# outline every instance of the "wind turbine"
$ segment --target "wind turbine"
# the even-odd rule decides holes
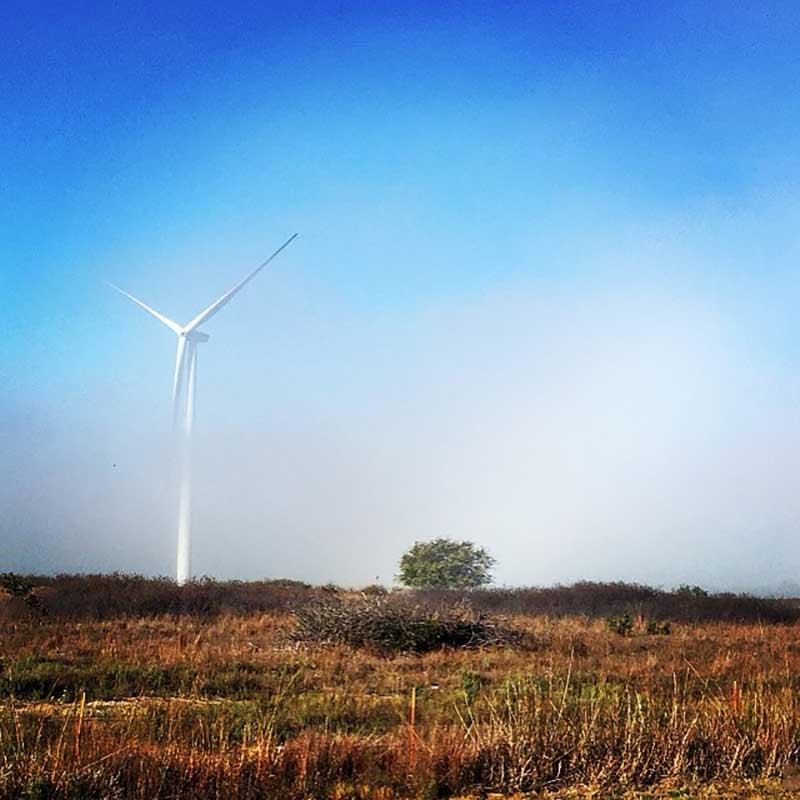
[[[213,317],[254,277],[298,236],[296,232],[265,261],[219,298],[185,325],[181,325],[168,318],[127,292],[112,284],[107,284],[149,313],[173,331],[177,337],[177,349],[172,390],[173,426],[178,437],[179,451],[179,502],[176,581],[182,586],[190,577],[191,513],[191,443],[195,409],[197,344],[208,341],[209,335],[199,330],[199,326]]]

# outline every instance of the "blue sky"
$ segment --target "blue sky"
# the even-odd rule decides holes
[[[13,569],[129,569],[171,572],[171,506],[165,480],[156,480],[167,410],[173,342],[165,332],[101,285],[111,279],[180,321],[188,319],[296,230],[300,239],[208,328],[214,338],[200,356],[199,447],[206,489],[196,513],[198,571],[247,577],[278,573],[343,582],[390,578],[398,553],[416,538],[445,534],[476,539],[497,551],[499,579],[514,583],[599,577],[771,585],[796,572],[793,430],[797,425],[797,302],[799,13],[790,3],[511,3],[332,3],[6,4],[0,14],[0,291],[7,300],[0,354],[5,521]],[[629,559],[582,559],[588,545],[608,551],[616,537],[632,546]],[[223,555],[215,543],[219,530],[246,543],[255,557]],[[738,543],[716,567],[708,556],[729,540]],[[124,476],[109,471],[108,462],[130,464]],[[684,545],[661,552],[665,536]]]

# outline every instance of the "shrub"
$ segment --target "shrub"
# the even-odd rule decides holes
[[[708,596],[708,591],[697,585],[691,586],[687,584],[681,584],[676,591],[676,594],[694,598],[703,598]]]
[[[606,622],[609,629],[620,636],[627,636],[633,630],[633,620],[631,614],[627,611],[622,614],[607,618]]]
[[[380,584],[371,584],[364,587],[360,590],[363,595],[374,596],[386,596],[388,592],[387,588]]]
[[[526,640],[523,633],[507,627],[501,622],[462,605],[435,610],[409,602],[405,598],[365,597],[354,599],[326,598],[309,604],[296,611],[297,623],[293,638],[299,642],[338,643],[358,648],[362,647],[382,652],[402,651],[420,653],[427,652],[445,647],[472,648],[491,645],[521,645]]]
[[[461,688],[464,693],[468,705],[472,705],[483,686],[483,680],[479,672],[467,669],[462,669],[460,678]]]
[[[671,632],[671,626],[669,622],[665,621],[660,621],[651,619],[647,621],[646,630],[647,635],[669,635]]]
[[[22,601],[27,611],[33,618],[38,619],[46,615],[46,609],[42,603],[41,598],[34,593],[34,584],[31,582],[13,573],[0,573],[0,589],[11,597]]]
[[[106,575],[97,574],[44,576],[26,576],[18,580],[35,587],[34,592],[44,612],[54,619],[110,619],[123,616],[144,617],[163,615],[188,615],[206,617],[228,612],[242,613],[287,612],[302,603],[321,595],[322,589],[307,588],[305,584],[282,579],[277,581],[217,581],[207,578],[194,579],[182,587],[166,577],[153,578],[130,574],[115,573]]]
[[[187,615],[205,617],[226,613],[271,613],[288,614],[305,603],[327,596],[347,597],[353,594],[335,586],[313,587],[287,579],[260,581],[217,581],[202,577],[179,588],[172,579],[116,573],[109,575],[14,575],[5,589],[0,586],[0,595],[12,601],[0,603],[3,616],[16,619],[31,618],[33,603],[40,607],[33,615],[38,618],[46,613],[50,619],[109,619],[125,616]],[[800,622],[800,609],[795,601],[732,593],[702,595],[696,592],[667,591],[635,584],[581,582],[564,586],[511,588],[398,590],[390,595],[412,596],[415,603],[430,608],[449,607],[467,601],[472,609],[499,615],[528,614],[555,616],[579,615],[601,620],[634,609],[647,619],[670,619],[674,624],[709,621],[783,624]],[[27,591],[26,587],[33,587],[29,602],[13,594],[18,591]]]
[[[415,598],[421,603],[453,603],[468,597],[471,607],[491,613],[508,614],[538,614],[551,616],[582,615],[596,619],[602,619],[635,609],[645,617],[671,620],[675,622],[754,622],[776,624],[800,622],[800,608],[793,600],[758,597],[746,594],[719,593],[706,595],[663,590],[638,584],[615,582],[604,583],[583,581],[570,585],[559,585],[547,587],[494,588],[465,591],[434,589],[416,591]]]
[[[473,589],[489,584],[491,580],[491,569],[495,562],[486,550],[466,541],[459,542],[444,538],[438,538],[428,542],[417,542],[401,557],[398,580],[405,585],[417,589]]]

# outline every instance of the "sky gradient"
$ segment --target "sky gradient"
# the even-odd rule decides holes
[[[348,584],[391,581],[400,555],[414,540],[444,535],[477,541],[498,557],[497,582],[515,584],[606,578],[744,588],[775,588],[800,570],[800,342],[797,329],[800,201],[800,14],[791,3],[423,3],[11,4],[0,10],[0,292],[5,301],[0,346],[0,570],[173,572],[176,537],[168,427],[173,335],[102,284],[111,280],[180,322],[189,320],[297,230],[300,238],[206,327],[212,338],[199,351],[194,570],[219,577],[291,577]]]

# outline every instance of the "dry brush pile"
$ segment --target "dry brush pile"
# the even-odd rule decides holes
[[[382,653],[402,652],[423,653],[447,647],[472,649],[493,646],[532,647],[535,643],[531,636],[511,626],[505,621],[474,610],[465,602],[438,608],[425,607],[403,596],[345,598],[332,596],[305,605],[296,612],[297,626],[293,634],[294,641],[327,644],[343,644],[358,648],[366,648]]]

